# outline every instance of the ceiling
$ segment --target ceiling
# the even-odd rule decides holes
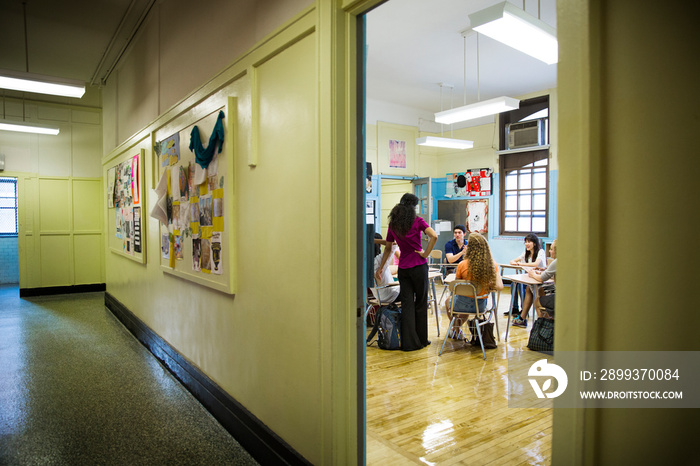
[[[483,36],[479,36],[479,79],[477,84],[477,36],[471,33],[464,41],[461,32],[469,27],[468,14],[496,3],[498,0],[390,0],[367,14],[367,102],[381,101],[413,109],[430,117],[437,111],[464,104],[466,79],[466,102],[471,103],[502,95],[516,96],[556,86],[556,65],[548,65]],[[114,66],[156,0],[1,0],[0,5],[0,69],[22,71],[81,80],[97,85],[108,79]],[[541,4],[540,19],[556,28],[555,0],[525,0],[525,10],[534,16],[538,16],[538,4]],[[454,86],[450,98],[450,89],[444,85],[442,97],[439,82]],[[24,10],[26,6],[26,49],[25,44]],[[523,8],[523,1],[511,0],[519,7]]]
[[[0,0],[0,69],[16,71],[28,71],[32,73],[79,80],[98,85],[107,78],[155,0]],[[25,8],[26,12],[26,44],[25,39]]]
[[[477,34],[472,32],[464,39],[462,32],[470,28],[468,15],[499,2],[498,0],[391,0],[368,13],[366,30],[367,56],[367,86],[368,114],[374,100],[426,111],[430,120],[434,112],[505,95],[513,97],[556,87],[556,65],[549,65],[482,35],[478,37],[479,74],[477,82]],[[556,28],[555,0],[511,0],[514,4],[536,17]],[[442,103],[440,83],[453,85],[451,100],[449,87],[442,87]],[[465,98],[465,75],[466,79],[466,103]]]

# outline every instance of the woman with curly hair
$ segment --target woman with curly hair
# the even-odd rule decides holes
[[[437,234],[422,218],[416,215],[416,210],[419,200],[414,194],[406,193],[392,210],[389,215],[389,225],[386,241],[390,243],[397,242],[401,251],[398,267],[398,278],[400,286],[399,300],[402,306],[401,333],[401,349],[405,351],[418,350],[430,344],[428,337],[427,312],[428,308],[428,270],[427,259],[437,240]],[[383,254],[381,264],[374,276],[378,280],[382,279],[380,274],[391,254],[391,248],[386,247]],[[421,249],[421,231],[429,237],[429,243],[426,250]]]
[[[465,258],[459,265],[456,271],[456,280],[467,280],[474,284],[477,291],[477,299],[480,312],[484,310],[486,306],[488,295],[491,291],[501,291],[504,287],[501,276],[498,270],[498,265],[492,257],[487,241],[481,234],[471,233],[468,238]],[[461,312],[476,313],[476,307],[469,287],[462,286],[457,288],[457,294],[455,298],[454,309]]]

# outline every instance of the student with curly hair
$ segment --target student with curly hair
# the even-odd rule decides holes
[[[465,259],[459,263],[456,272],[456,280],[467,280],[474,284],[477,291],[477,299],[480,312],[484,310],[486,306],[488,295],[491,291],[501,291],[504,287],[501,276],[498,270],[498,265],[492,256],[487,241],[481,234],[471,233],[468,238]],[[476,313],[475,301],[472,296],[470,287],[457,287],[457,294],[455,298],[454,309],[461,312]],[[453,292],[455,281],[449,286]]]
[[[386,241],[397,243],[401,251],[398,267],[398,278],[400,286],[399,300],[402,306],[401,333],[401,349],[405,351],[417,350],[429,345],[427,320],[428,302],[428,269],[427,260],[437,240],[437,234],[422,218],[416,215],[416,210],[419,200],[414,194],[406,193],[392,210],[389,215],[389,226]],[[384,252],[380,266],[375,274],[377,281],[381,280],[380,274],[391,254],[391,248],[386,247]],[[429,239],[427,249],[423,250],[421,244],[421,233],[425,233]]]

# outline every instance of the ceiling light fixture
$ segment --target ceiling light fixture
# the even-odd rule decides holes
[[[23,72],[0,70],[0,88],[17,91],[37,93],[79,98],[83,96],[85,92],[85,84],[78,81],[52,77]]]
[[[499,113],[519,108],[519,100],[505,96],[499,97],[452,109],[440,112],[435,114],[435,121],[440,123],[451,124],[459,122]]]
[[[442,137],[442,126],[441,129],[441,137],[433,136],[427,136],[416,138],[416,143],[417,145],[461,150],[473,148],[474,142],[470,140],[467,140]],[[452,92],[453,87],[451,84],[439,83],[440,89],[440,95],[441,109],[443,100],[442,93],[443,87],[449,87]]]
[[[444,124],[451,124],[496,114],[520,108],[519,107],[520,100],[505,96],[498,97],[480,102],[479,57],[479,50],[478,33],[476,34],[477,46],[476,68],[477,74],[477,99],[479,101],[473,104],[466,105],[466,37],[471,34],[471,30],[463,32],[464,48],[464,94],[465,106],[454,108],[440,112],[435,114],[435,121]]]
[[[17,91],[55,95],[67,97],[81,98],[85,92],[85,83],[80,81],[34,74],[29,72],[29,58],[27,34],[27,14],[26,10],[27,6],[23,1],[24,19],[25,70],[25,72],[4,70],[0,70],[0,88]]]
[[[529,55],[548,64],[558,63],[558,45],[555,29],[509,2],[503,2],[469,15],[471,28],[491,38]]]
[[[423,137],[416,139],[416,144],[426,146],[438,147],[442,148],[463,149],[468,149],[473,148],[474,144],[473,141],[458,139],[440,137],[428,136]]]
[[[20,122],[3,119],[0,122],[0,130],[39,134],[54,135],[58,135],[60,131],[58,128],[55,128],[37,124],[25,122]]]

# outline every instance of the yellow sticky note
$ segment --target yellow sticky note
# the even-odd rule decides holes
[[[222,217],[213,217],[212,221],[213,225],[213,230],[219,232],[223,232],[224,230],[224,218]]]
[[[207,239],[212,237],[213,231],[214,231],[213,226],[201,226],[200,224],[200,229],[201,233],[200,236],[201,238],[205,238]]]

